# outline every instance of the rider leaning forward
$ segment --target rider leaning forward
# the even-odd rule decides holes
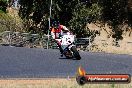
[[[69,32],[68,28],[66,28],[66,26],[60,24],[59,22],[55,21],[54,21],[52,25],[51,32],[51,34],[52,38],[56,40],[56,39],[60,39],[62,35],[63,36],[65,33]],[[57,41],[57,44],[59,48],[61,55],[62,57],[63,55],[63,50],[61,46],[60,42]]]

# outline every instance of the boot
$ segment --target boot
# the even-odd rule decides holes
[[[62,58],[63,56],[63,50],[61,46],[59,44],[59,48],[61,55]]]
[[[63,57],[63,56],[62,52],[60,56]]]

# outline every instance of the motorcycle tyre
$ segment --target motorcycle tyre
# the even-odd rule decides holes
[[[77,59],[75,60],[80,60],[81,58],[81,57],[75,46],[72,46],[71,48],[71,52],[72,50],[74,57]]]

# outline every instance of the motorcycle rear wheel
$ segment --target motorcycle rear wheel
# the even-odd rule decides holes
[[[77,59],[75,60],[80,60],[81,58],[81,57],[75,46],[72,46],[71,48],[71,52],[72,50],[74,57]]]
[[[72,53],[67,51],[65,54],[66,58],[71,59],[69,58],[73,58],[72,54],[70,54]]]

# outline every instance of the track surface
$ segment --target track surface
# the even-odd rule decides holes
[[[88,74],[94,73],[94,74],[98,73],[102,74],[107,73],[113,73],[117,74],[120,73],[124,74],[129,73],[127,74],[132,74],[132,56],[130,55],[119,55],[113,54],[99,53],[81,52],[80,53],[80,54],[82,58],[81,60],[75,60],[63,58],[60,57],[60,55],[59,51],[54,49],[55,50],[49,49],[50,50],[40,49],[35,49],[23,48],[19,48],[6,46],[0,46],[0,78],[37,78],[42,77],[40,78],[47,77],[68,77],[66,76],[74,77],[76,73],[79,66],[81,66],[85,69]]]

